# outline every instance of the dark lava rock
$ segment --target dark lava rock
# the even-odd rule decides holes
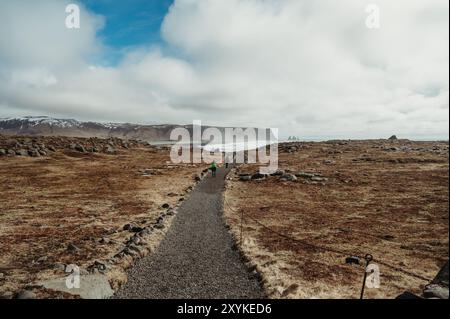
[[[135,227],[131,227],[130,231],[136,233],[138,233],[142,231],[143,229],[142,227],[134,226]]]
[[[266,178],[266,175],[260,173],[256,173],[252,175],[251,178],[253,180],[261,180]]]

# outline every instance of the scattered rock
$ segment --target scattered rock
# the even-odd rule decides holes
[[[248,276],[249,279],[253,280],[262,281],[262,277],[260,273],[255,270],[251,272],[250,272]]]
[[[24,149],[18,149],[20,150],[16,150],[15,153],[18,156],[28,156],[28,151]]]
[[[299,172],[295,174],[297,178],[298,177],[310,179],[316,176],[316,175],[312,173],[303,172]]]
[[[298,290],[299,286],[298,284],[293,284],[288,287],[288,288],[284,290],[281,296],[283,298],[287,297],[289,295],[294,293]]]
[[[124,225],[122,229],[125,231],[127,231],[131,230],[132,226],[131,224],[128,224]]]
[[[162,223],[158,223],[154,225],[154,228],[159,229],[163,229],[165,227]]]
[[[41,155],[38,150],[33,149],[28,151],[28,155],[32,157],[40,157]]]
[[[106,140],[98,138],[60,137],[45,137],[43,136],[31,138],[18,136],[17,139],[11,139],[6,137],[0,136],[0,149],[2,150],[0,156],[8,155],[13,156],[17,155],[22,156],[31,156],[35,157],[42,156],[47,156],[51,153],[55,153],[58,150],[66,150],[68,149],[76,152],[85,153],[90,152],[92,153],[99,152],[99,149],[107,153],[116,153],[116,149],[113,145],[118,145],[122,148],[132,148],[143,145],[150,147],[147,143],[132,140],[125,142],[118,138],[114,138],[111,140]]]
[[[283,170],[276,170],[276,172],[272,173],[271,176],[281,176],[285,174],[285,171]]]
[[[243,175],[239,177],[239,180],[242,181],[249,181],[253,178],[252,177],[251,175]]]
[[[39,149],[38,152],[41,156],[47,156],[47,152],[45,150]]]
[[[134,256],[138,255],[138,252],[134,251],[136,250],[131,249],[128,247],[127,247],[123,249],[122,253],[129,256]]]
[[[79,144],[76,144],[75,149],[77,151],[81,153],[85,153],[86,151],[85,147]]]
[[[173,209],[169,209],[168,211],[167,209],[166,215],[170,216],[174,215],[174,213]]]
[[[169,209],[170,207],[171,206],[167,203],[164,204],[160,207],[164,209]]]
[[[105,153],[110,154],[114,154],[116,153],[116,149],[113,146],[109,145],[105,148]]]
[[[360,258],[356,256],[350,256],[345,259],[345,263],[348,264],[355,264],[360,265]]]
[[[88,266],[87,270],[88,270],[89,273],[94,273],[98,270],[99,272],[103,272],[107,270],[107,266],[103,263],[98,261],[95,261],[92,265]]]
[[[159,216],[161,217],[158,217],[155,223],[157,224],[162,223],[164,219],[163,216]]]
[[[288,181],[292,182],[293,181],[297,181],[297,177],[294,174],[286,173],[280,177],[280,181]]]
[[[130,239],[130,243],[132,243],[136,245],[142,244],[141,243],[141,238],[140,240],[139,236],[136,235],[134,236]]]
[[[47,261],[48,259],[48,257],[47,256],[43,256],[37,259],[38,264],[39,263],[43,263]]]
[[[111,243],[111,240],[109,239],[110,238],[104,237],[100,239],[99,243],[103,244],[107,244]]]
[[[80,248],[75,245],[71,243],[70,243],[67,248],[68,251],[71,252],[75,252],[80,250]]]
[[[143,229],[143,228],[138,226],[134,226],[132,227],[131,227],[130,231],[136,233],[138,233],[142,231]]]
[[[449,289],[448,287],[444,287],[436,284],[429,284],[431,285],[427,285],[423,293],[425,298],[434,298],[445,299],[449,299]]]
[[[78,152],[85,153],[86,151],[85,147],[83,145],[76,143],[71,143],[69,146],[70,149]]]
[[[256,174],[251,175],[251,179],[254,180],[262,180],[266,178],[266,175],[264,174],[258,173],[254,173]]]
[[[145,229],[138,233],[138,234],[140,237],[144,237],[148,236],[151,232],[151,229],[149,228],[145,228]]]
[[[143,250],[144,249],[142,249],[138,246],[137,246],[134,244],[130,244],[128,247],[129,250],[135,252],[139,255],[141,255],[141,254]]]

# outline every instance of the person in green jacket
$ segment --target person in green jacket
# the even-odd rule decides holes
[[[216,177],[217,165],[215,161],[214,160],[211,164],[210,169],[212,173],[212,176],[215,177]]]

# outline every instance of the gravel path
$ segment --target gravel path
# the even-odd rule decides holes
[[[128,273],[129,279],[127,284],[116,294],[115,298],[184,299],[198,299],[209,298],[213,299],[254,298],[263,298],[264,294],[260,285],[256,279],[251,277],[243,264],[237,251],[233,249],[233,241],[222,220],[222,195],[225,177],[228,172],[224,169],[219,169],[215,178],[208,176],[199,184],[182,205],[169,230],[159,247],[154,253],[140,260]]]

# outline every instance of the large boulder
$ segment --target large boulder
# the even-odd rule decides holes
[[[8,152],[4,149],[0,149],[0,156],[5,156],[7,153]]]

